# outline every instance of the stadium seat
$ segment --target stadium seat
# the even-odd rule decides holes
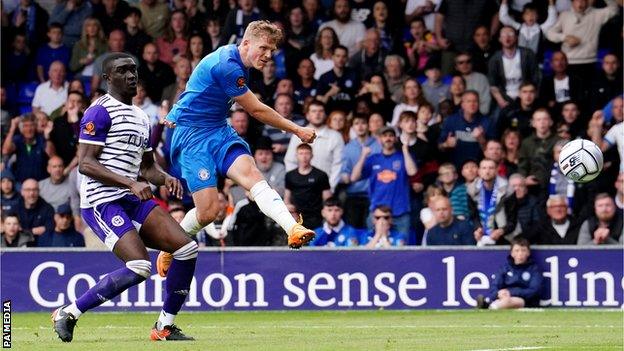
[[[38,85],[38,82],[32,82],[28,83],[23,83],[19,85],[18,90],[17,102],[20,106],[22,105],[31,104],[34,97],[35,91]]]

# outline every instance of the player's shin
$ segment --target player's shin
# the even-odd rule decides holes
[[[180,225],[183,229],[190,237],[194,237],[204,226],[199,223],[196,212],[196,207],[187,212],[184,218],[181,222]]]
[[[144,260],[134,260],[126,262],[126,266],[110,273],[103,278],[94,286],[77,299],[75,302],[64,309],[65,312],[71,313],[77,318],[82,313],[94,308],[115,297],[127,289],[144,281],[151,275],[151,262]],[[77,313],[76,309],[81,312]]]
[[[283,200],[275,190],[271,188],[265,180],[262,180],[254,185],[251,189],[250,192],[253,199],[264,214],[277,222],[287,233],[297,224],[296,222],[290,213]]]
[[[166,326],[171,326],[176,315],[186,300],[195,269],[195,265],[198,252],[198,247],[196,242],[192,241],[177,250],[173,254],[173,260],[167,274],[166,287],[167,295],[163,305],[163,309],[159,317],[157,324],[157,329],[161,330]]]

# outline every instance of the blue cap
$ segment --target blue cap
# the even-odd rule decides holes
[[[68,203],[63,204],[59,205],[56,211],[56,214],[65,215],[70,215],[72,214],[72,210],[70,204]]]

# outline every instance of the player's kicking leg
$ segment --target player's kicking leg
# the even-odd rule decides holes
[[[227,176],[246,190],[250,191],[252,197],[262,212],[280,225],[288,235],[288,245],[292,248],[299,248],[312,240],[315,234],[312,230],[305,228],[302,224],[295,221],[286,206],[284,202],[277,192],[269,186],[250,155],[232,148],[223,162],[227,163],[228,156],[231,160],[230,165],[226,164]],[[193,192],[193,199],[196,207],[190,210],[180,224],[188,235],[193,236],[208,224],[212,222],[218,213],[218,191],[214,186]],[[157,272],[162,276],[166,275],[172,257],[162,251],[157,258]]]

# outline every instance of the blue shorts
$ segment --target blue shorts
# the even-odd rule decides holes
[[[175,128],[171,142],[171,158],[172,166],[180,169],[182,178],[186,181],[189,189],[193,193],[203,189],[217,186],[218,175],[225,177],[229,168],[236,158],[243,154],[251,155],[249,146],[236,132],[231,126],[227,125],[216,129],[209,129],[197,127],[179,126]]]
[[[139,232],[141,226],[151,211],[158,205],[154,200],[141,201],[136,195],[131,194],[110,202],[101,204],[91,208],[85,208],[81,209],[81,216],[94,232],[107,246],[112,251],[115,244],[124,234],[132,230]]]

